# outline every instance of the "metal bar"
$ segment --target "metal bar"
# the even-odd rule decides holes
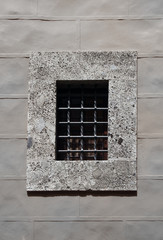
[[[102,108],[98,107],[92,107],[94,108],[88,107],[83,107],[82,109],[85,110],[94,110],[96,108],[98,110],[108,110],[108,108],[104,108],[106,107],[103,108],[101,107]],[[60,107],[57,109],[62,110],[68,110],[66,109],[75,110],[81,110],[81,108],[81,107],[76,108],[78,107],[67,107],[69,108],[65,107]]]
[[[83,108],[84,104],[83,99],[83,85],[81,85],[81,142],[80,140],[81,145],[81,149],[80,160],[83,160]]]
[[[82,152],[107,152],[107,150],[82,150]],[[69,150],[69,152],[81,152],[81,150]],[[67,152],[67,150],[58,150],[58,152]]]
[[[95,107],[94,114],[94,149],[96,152],[96,144],[97,146],[96,139],[96,120],[97,116],[96,107],[96,99],[97,101],[96,96],[96,86],[95,84],[94,95],[95,95],[94,98],[94,109]],[[97,155],[95,151],[94,156],[94,160],[96,160],[97,159]]]
[[[67,136],[68,134],[67,143],[67,160],[70,160],[70,152],[69,154],[70,148],[70,86],[69,84],[68,93],[68,103],[67,107],[68,105],[67,116],[67,123],[68,121],[67,128]]]
[[[95,138],[93,137],[98,138],[108,138],[108,136],[92,136],[94,135],[90,136],[81,136],[75,135],[77,136],[70,136],[72,135],[68,136],[62,135],[64,136],[60,135],[59,134],[58,138],[68,138],[66,137],[75,138]]]
[[[73,124],[81,124],[81,122],[57,122],[60,124],[68,124],[66,123]],[[94,124],[94,121],[90,122],[82,122],[82,124]],[[96,122],[96,124],[108,124],[108,122]]]

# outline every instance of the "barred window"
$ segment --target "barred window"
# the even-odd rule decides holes
[[[78,160],[107,160],[108,156],[108,90],[108,81],[93,81],[93,83],[88,82],[82,83],[71,82],[69,83],[63,81],[57,83],[57,160],[71,160],[69,161]]]

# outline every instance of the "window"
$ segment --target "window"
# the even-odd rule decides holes
[[[136,176],[137,110],[137,52],[131,51],[124,52],[53,52],[35,53],[31,54],[29,68],[29,87],[28,110],[28,135],[27,158],[27,191],[60,191],[64,190],[69,191],[85,191],[89,190],[96,191],[134,191],[137,189],[136,180]]]
[[[93,81],[93,83],[66,83],[68,82],[57,83],[57,156],[56,160],[71,160],[69,161],[78,160],[107,160],[108,148],[108,82],[101,81],[100,83],[97,81]]]

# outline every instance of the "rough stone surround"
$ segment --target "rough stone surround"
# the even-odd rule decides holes
[[[30,59],[29,103],[28,126],[28,140],[27,163],[27,191],[49,191],[72,190],[96,190],[100,191],[113,190],[137,190],[136,181],[136,120],[137,114],[136,110],[137,94],[137,52],[125,51],[127,52],[55,52],[33,53]],[[61,81],[63,80],[72,81],[81,80],[109,80],[109,90],[108,127],[109,131],[108,136],[108,161],[56,161],[55,156],[55,149],[56,141],[55,137],[56,127],[56,81]]]

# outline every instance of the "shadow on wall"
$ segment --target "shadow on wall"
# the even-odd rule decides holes
[[[27,195],[30,197],[34,197],[38,196],[47,197],[64,196],[77,196],[84,197],[88,195],[97,196],[95,197],[102,196],[111,196],[128,197],[133,197],[137,196],[137,191],[105,191],[106,192],[98,191],[87,191],[83,192],[79,191],[46,191],[34,191],[30,192],[27,192]]]

